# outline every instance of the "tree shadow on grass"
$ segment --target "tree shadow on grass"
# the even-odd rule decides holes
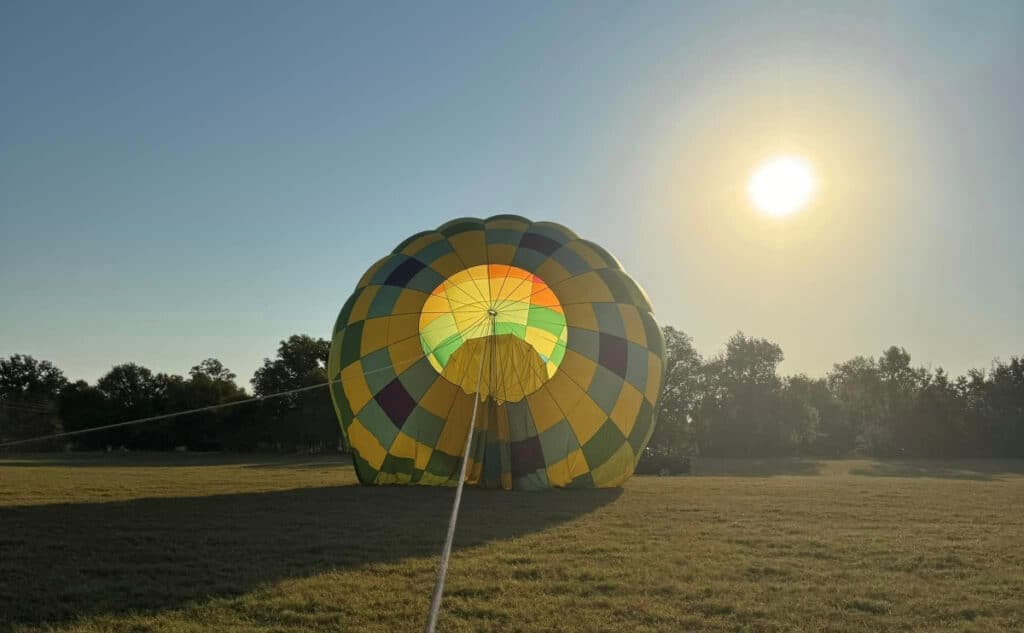
[[[285,491],[86,504],[63,504],[0,508],[0,630],[8,630],[19,624],[57,624],[82,617],[130,612],[143,613],[185,606],[189,601],[247,593],[258,584],[330,570],[439,554],[453,499],[453,490],[436,488],[339,486]],[[466,489],[456,539],[456,548],[468,548],[541,530],[592,511],[616,499],[622,490],[581,490],[534,493]]]
[[[697,476],[761,477],[768,477],[786,475],[795,475],[812,476],[820,474],[821,468],[821,463],[812,459],[790,458],[698,458],[693,460],[691,474]]]
[[[850,470],[850,474],[863,476],[886,477],[933,478],[984,481],[998,480],[1000,475],[1017,475],[1024,474],[1024,460],[1005,460],[993,459],[991,460],[882,460],[871,464],[865,468],[855,468]]]

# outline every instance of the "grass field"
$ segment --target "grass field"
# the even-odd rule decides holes
[[[443,631],[1024,631],[1024,462],[737,461],[696,463],[697,476],[674,478],[634,477],[622,490],[519,493],[466,490],[439,629]],[[449,490],[358,487],[352,469],[339,458],[285,458],[131,454],[0,458],[0,631],[413,631],[422,628],[453,492]]]

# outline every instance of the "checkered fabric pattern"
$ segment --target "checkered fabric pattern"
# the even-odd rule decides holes
[[[332,396],[345,436],[353,449],[358,478],[365,484],[455,485],[473,408],[476,378],[464,379],[467,367],[476,372],[482,358],[489,376],[468,458],[467,483],[494,488],[611,487],[621,485],[630,475],[653,430],[656,406],[663,379],[664,342],[646,295],[605,250],[560,225],[501,214],[485,219],[461,218],[408,238],[366,272],[336,320],[328,366]],[[494,284],[514,275],[529,282],[525,320],[520,324]],[[458,324],[457,309],[466,306],[500,313],[477,331],[472,320]],[[501,384],[529,365],[533,378],[499,398]],[[475,283],[477,298],[460,297],[458,305],[437,303],[457,294]],[[432,330],[430,325],[447,313],[452,318]],[[528,316],[534,304],[538,309],[533,320]],[[460,366],[463,376],[448,369]]]

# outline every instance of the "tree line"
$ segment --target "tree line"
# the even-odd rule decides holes
[[[0,360],[0,443],[67,431],[74,431],[127,421],[240,401],[325,384],[329,341],[304,335],[295,335],[280,343],[275,359],[266,358],[251,378],[252,394],[236,383],[237,376],[216,359],[209,358],[192,367],[187,376],[154,372],[133,362],[116,365],[93,384],[80,380],[71,383],[53,363],[18,354]],[[340,434],[336,418],[326,389],[312,389],[290,395],[124,427],[78,435],[23,447],[27,450],[71,448],[89,450],[124,449],[157,450],[321,450],[337,448]]]
[[[1024,458],[1024,358],[1013,356],[1008,362],[994,361],[989,369],[972,369],[963,376],[952,377],[940,368],[935,370],[913,365],[910,354],[902,347],[891,346],[878,357],[859,356],[836,364],[824,377],[780,376],[777,369],[784,357],[781,346],[767,339],[750,337],[741,332],[731,336],[720,353],[704,359],[694,348],[692,338],[669,325],[664,328],[666,343],[666,381],[659,407],[659,418],[648,449],[652,454],[730,457],[814,456],[819,457],[854,456],[944,458],[963,457]]]
[[[778,374],[784,355],[779,344],[739,332],[730,338],[721,352],[706,358],[697,353],[690,335],[666,325],[666,379],[647,456],[775,457],[786,456],[843,457],[857,455],[880,457],[1024,457],[1024,358],[1015,356],[958,377],[912,364],[908,351],[892,346],[877,357],[859,356],[837,364],[823,377]],[[192,367],[187,376],[157,373],[135,363],[118,364],[93,384],[69,381],[53,363],[18,354],[0,360],[0,443],[261,397],[325,383],[329,341],[297,334],[281,342],[274,359],[266,358],[250,380],[252,394],[236,383],[237,376],[216,359],[207,359]],[[313,389],[277,398],[56,440],[29,448],[188,450],[329,450],[341,446],[338,425],[326,389]]]

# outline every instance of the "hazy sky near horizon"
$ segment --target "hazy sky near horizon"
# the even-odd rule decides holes
[[[329,337],[334,318],[364,270],[408,235],[459,216],[509,212],[561,222],[609,249],[650,294],[659,320],[689,332],[701,353],[714,354],[736,329],[780,343],[787,357],[781,370],[822,375],[835,362],[902,344],[917,362],[958,372],[1024,351],[1024,204],[1024,4],[1017,2],[410,3],[258,2],[40,2],[0,3],[0,357],[22,352],[53,361],[71,378],[95,379],[117,362],[136,361],[158,371],[183,373],[205,357],[218,357],[246,383],[259,363],[293,332]],[[809,208],[783,220],[758,214],[744,197],[749,174],[760,161],[781,152],[805,155],[819,176],[820,188]]]

